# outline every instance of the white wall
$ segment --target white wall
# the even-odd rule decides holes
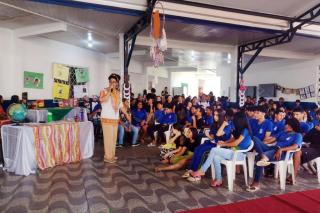
[[[204,94],[205,93],[209,93],[211,90],[216,96],[220,96],[220,91],[221,87],[220,82],[220,77],[219,77],[214,74],[198,74],[195,72],[172,72],[171,75],[171,86],[174,87],[181,87],[181,83],[185,83],[188,84],[188,95],[194,96],[198,96],[198,89],[199,87],[203,87]],[[199,85],[199,80],[203,80],[204,84],[203,85]]]
[[[284,87],[296,89],[305,87],[316,83],[317,78],[316,74],[319,68],[320,62],[320,58],[313,60],[308,61],[302,60],[283,60],[268,62],[260,63],[252,65],[247,71],[244,76],[245,84],[249,86],[258,86],[258,84],[271,83],[276,83]],[[280,97],[284,97],[288,101],[294,101],[300,98],[298,95],[286,95],[277,90],[277,99]],[[314,102],[317,100],[314,98],[303,100],[304,101],[310,102]]]
[[[0,29],[0,46],[6,51],[1,51],[0,56],[0,93],[7,99],[14,94],[21,96],[21,92],[28,92],[29,99],[52,99],[52,87],[53,83],[52,72],[52,63],[58,63],[83,67],[88,67],[90,76],[89,89],[89,94],[98,94],[99,91],[103,86],[101,81],[110,71],[105,59],[105,55],[74,46],[51,40],[37,37],[25,39],[16,38],[11,30]],[[44,89],[31,89],[23,88],[23,71],[28,71],[44,73]]]

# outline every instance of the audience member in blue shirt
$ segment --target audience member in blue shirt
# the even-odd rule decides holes
[[[320,121],[320,109],[316,111],[315,114],[315,119],[314,117],[313,122],[314,126],[315,126],[319,125]]]
[[[231,137],[232,130],[232,126],[230,125],[232,117],[233,116],[229,114],[227,115],[224,110],[220,109],[218,109],[214,111],[214,122],[211,128],[210,127],[210,132],[205,132],[206,137],[210,138],[209,139],[195,149],[189,168],[189,170],[181,177],[185,178],[189,178],[187,179],[192,182],[194,181],[198,181],[199,179],[200,178],[196,178],[190,177],[190,173],[199,169],[199,167],[205,156],[204,155],[212,148],[216,146],[216,142],[221,141],[226,141],[230,139]],[[200,136],[198,140],[202,140]]]
[[[299,107],[300,108],[295,108],[293,111],[293,117],[297,119],[300,123],[301,132],[303,136],[309,132],[310,131],[310,127],[304,120],[304,111],[303,109]]]
[[[252,131],[254,141],[258,140],[263,141],[269,138],[271,134],[273,127],[273,125],[271,121],[267,119],[265,119],[265,116],[267,112],[267,108],[263,106],[258,106],[255,111],[255,115],[254,116],[255,120],[251,120],[253,121],[250,123]]]
[[[273,123],[273,127],[271,135],[273,137],[277,137],[280,133],[284,131],[285,127],[285,112],[280,110],[276,110],[275,113]]]
[[[221,164],[221,160],[229,160],[233,158],[234,152],[231,148],[241,149],[245,149],[249,148],[250,144],[251,144],[250,129],[246,115],[241,112],[235,114],[233,121],[235,128],[233,132],[233,137],[229,140],[225,142],[220,141],[216,144],[220,146],[219,148],[212,148],[207,159],[200,169],[196,172],[191,173],[194,178],[203,176],[212,163],[214,164],[215,176],[215,180],[212,179],[211,186],[216,187],[222,185]],[[242,153],[239,153],[237,159],[242,159],[246,156]]]
[[[165,113],[163,118],[161,122],[161,124],[157,130],[158,130],[158,135],[159,143],[161,144],[166,142],[165,132],[169,130],[169,126],[173,124],[177,123],[177,117],[173,110],[173,109],[168,106],[166,106],[166,108],[164,110]]]
[[[132,141],[132,143],[134,146],[138,146],[139,144],[137,143],[138,135],[137,133],[139,132],[140,128],[142,128],[146,127],[147,113],[145,109],[143,109],[143,105],[142,101],[139,101],[138,100],[136,109],[133,109],[132,112],[132,125],[131,127],[135,137]]]
[[[210,128],[212,126],[213,122],[214,118],[213,120],[212,109],[210,107],[206,107],[206,114],[204,118],[204,128]]]
[[[265,142],[270,143],[276,142],[277,145],[269,146],[262,142],[261,141],[255,142],[255,148],[258,154],[260,159],[257,163],[257,167],[256,167],[254,180],[247,190],[253,192],[259,190],[260,186],[259,187],[260,180],[262,176],[264,166],[268,166],[270,163],[270,161],[276,161],[283,160],[287,151],[295,150],[302,146],[302,136],[300,132],[300,124],[298,120],[294,118],[286,120],[285,126],[285,131],[279,134],[277,138],[271,138]]]
[[[154,132],[157,132],[161,126],[164,118],[165,116],[164,107],[163,109],[163,104],[162,102],[158,102],[157,105],[157,109],[154,113],[154,117],[155,123],[148,126],[147,130],[148,134],[151,138],[152,140],[150,144],[148,144],[148,147],[156,146],[155,135],[154,137]]]

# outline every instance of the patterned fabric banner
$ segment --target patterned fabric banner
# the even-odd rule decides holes
[[[41,170],[59,165],[71,163],[80,161],[81,156],[80,149],[80,134],[79,130],[80,128],[79,123],[58,123],[60,124],[46,125],[40,125],[33,128],[34,135],[35,139],[35,150],[38,167]]]

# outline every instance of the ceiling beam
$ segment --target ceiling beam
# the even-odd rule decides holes
[[[45,34],[59,32],[66,32],[67,30],[67,24],[63,23],[51,23],[49,24],[36,25],[25,27],[19,28],[14,30],[14,35],[15,33],[16,37],[21,38],[31,37],[38,36]]]

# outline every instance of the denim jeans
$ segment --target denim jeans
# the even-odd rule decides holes
[[[263,154],[269,158],[269,161],[276,161],[275,157],[274,159],[274,154],[275,154],[278,148],[279,147],[273,146],[272,147],[274,148],[264,152]],[[255,171],[255,175],[254,180],[255,182],[259,182],[261,178],[263,173],[263,168],[265,167],[262,167],[256,166]],[[284,160],[286,155],[286,152],[284,152],[283,154],[282,152],[281,159],[279,160]]]
[[[132,125],[131,127],[133,135],[132,138],[132,145],[133,145],[137,144],[138,134],[139,134],[140,126],[136,126]]]
[[[274,146],[269,146],[264,143],[258,138],[254,136],[252,139],[253,139],[254,143],[254,148],[259,155],[260,158],[262,154],[267,151],[276,149],[278,147]]]
[[[231,160],[233,157],[234,151],[230,149],[224,148],[212,148],[208,157],[206,161],[201,168],[202,171],[204,172],[208,171],[207,170],[211,165],[212,162],[214,165],[215,172],[215,176],[216,180],[222,180],[221,169],[221,161],[224,160]],[[243,153],[238,153],[237,158],[237,160],[243,160],[245,156]]]
[[[193,171],[197,171],[199,169],[200,165],[202,162],[205,155],[205,153],[209,152],[212,148],[216,146],[216,144],[211,142],[212,141],[208,140],[206,141],[195,149],[192,159],[190,164],[189,169]]]
[[[121,125],[119,125],[118,128],[118,140],[117,144],[119,145],[123,145],[124,144],[124,140],[125,130],[123,126]],[[138,135],[140,128],[141,127],[137,127],[133,125],[131,125],[131,130],[132,134],[133,134],[131,143],[134,144],[138,143],[137,142]],[[127,127],[129,127],[129,123],[128,124],[127,122],[123,124]]]
[[[118,139],[117,143],[118,145],[122,145],[124,144],[124,140],[125,130],[123,126],[119,124],[118,127]],[[127,127],[129,126],[129,123],[127,122],[123,124]]]

